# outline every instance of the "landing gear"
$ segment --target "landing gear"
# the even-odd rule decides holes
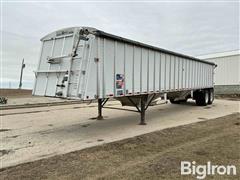
[[[147,98],[141,97],[141,101],[140,99],[141,103],[140,101],[141,105],[141,110],[140,108],[141,113],[140,111],[141,117],[139,125],[146,125],[145,119],[145,115],[146,107],[145,109],[146,104],[146,100],[145,99]]]
[[[150,94],[152,95],[147,95],[131,96],[133,97],[128,96],[126,97],[131,105],[136,107],[137,111],[136,112],[140,113],[140,121],[139,125],[146,125],[145,118],[145,112],[148,108],[149,106],[156,96],[156,94]],[[103,118],[102,113],[102,109],[105,104],[108,100],[109,99],[98,99],[98,113],[97,120],[102,120]]]
[[[140,116],[140,121],[139,125],[146,125],[145,118],[145,112],[155,97],[156,94],[151,94],[153,95],[142,95],[138,97],[135,97],[135,101],[130,97],[128,97],[128,99],[132,104],[132,105],[136,107],[137,111],[138,113],[139,111],[141,118]],[[136,100],[137,98],[137,102]],[[139,103],[137,103],[138,101]],[[140,103],[140,107],[139,106]]]
[[[97,120],[103,120],[102,111],[102,109],[105,104],[108,100],[108,98],[106,99],[98,99],[98,113]]]

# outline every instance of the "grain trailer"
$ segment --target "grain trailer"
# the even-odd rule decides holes
[[[203,61],[197,58],[156,47],[111,34],[89,27],[72,27],[55,31],[47,35],[41,39],[42,45],[39,62],[35,76],[36,78],[33,91],[33,95],[54,97],[83,100],[98,100],[98,119],[102,119],[102,108],[109,98],[113,98],[119,100],[123,106],[135,106],[137,110],[141,115],[141,119],[140,124],[145,124],[145,112],[151,102],[160,97],[164,97],[174,103],[185,101],[189,98],[193,98],[197,105],[203,105],[212,104],[214,97],[213,84],[213,79],[215,64],[210,62]]]

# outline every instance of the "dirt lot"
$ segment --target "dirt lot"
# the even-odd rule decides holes
[[[189,100],[187,103],[179,104],[164,104],[150,107],[146,113],[147,126],[139,126],[139,113],[133,112],[134,107],[122,107],[119,102],[108,102],[103,110],[104,120],[96,120],[97,112],[97,106],[95,103],[89,104],[76,104],[57,106],[30,108],[26,108],[3,110],[0,115],[1,121],[1,125],[0,134],[1,138],[0,157],[0,168],[12,166],[45,158],[48,158],[57,155],[64,154],[106,143],[117,141],[160,130],[212,119],[228,115],[239,111],[239,101],[220,100],[216,99],[214,104],[204,107],[196,106],[194,102]],[[126,109],[124,112],[122,109]]]
[[[32,90],[22,89],[0,89],[0,96],[8,97],[12,97],[16,98],[21,97],[31,97],[32,93]]]
[[[79,100],[78,102],[71,100],[64,99],[58,98],[47,97],[37,96],[32,96],[32,90],[20,89],[0,89],[0,95],[1,97],[5,97],[8,99],[7,104],[0,104],[0,109],[8,109],[23,108],[27,108],[35,106],[36,107],[41,107],[51,105],[59,105],[70,104],[74,102],[79,104]]]
[[[240,143],[239,139],[240,135],[240,113],[230,115],[211,120],[162,130],[128,139],[123,140],[86,149],[70,153],[36,161],[1,170],[0,175],[2,179],[88,179],[190,179],[194,177],[180,175],[180,161],[195,161],[199,164],[206,164],[207,161],[211,161],[214,164],[221,164],[225,165],[232,164],[237,166],[237,176],[212,176],[213,179],[238,179],[240,167]]]

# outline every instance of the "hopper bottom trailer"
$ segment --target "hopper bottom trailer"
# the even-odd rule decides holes
[[[189,98],[195,99],[197,105],[204,106],[213,102],[214,97],[213,80],[215,64],[182,54],[163,49],[107,33],[90,27],[73,27],[58,30],[47,35],[41,39],[42,45],[39,62],[35,76],[36,78],[33,91],[33,95],[85,100],[98,100],[98,119],[102,119],[102,108],[109,98],[113,98],[119,100],[123,106],[135,106],[137,110],[141,115],[141,119],[140,124],[145,124],[145,112],[151,102],[160,97],[164,97],[174,103],[185,101]]]

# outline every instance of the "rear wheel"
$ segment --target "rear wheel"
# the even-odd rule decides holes
[[[214,100],[214,91],[215,90],[211,89],[209,91],[209,97],[208,104],[212,104]]]
[[[196,96],[195,101],[196,99],[196,104],[199,106],[206,106],[208,104],[209,100],[209,91],[207,90],[203,90],[205,91],[199,91]]]

